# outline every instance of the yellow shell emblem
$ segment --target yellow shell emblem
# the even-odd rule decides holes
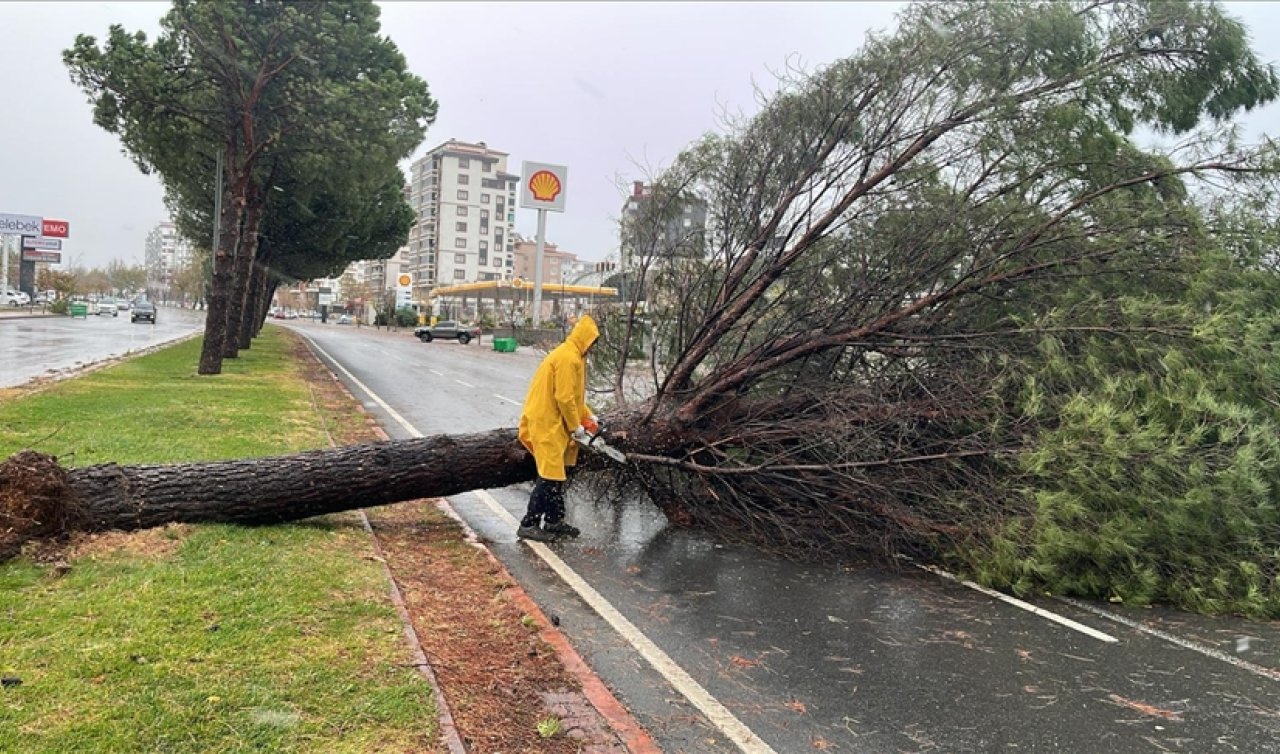
[[[550,202],[554,201],[562,189],[560,180],[552,171],[542,170],[535,173],[529,180],[528,186],[535,200]]]

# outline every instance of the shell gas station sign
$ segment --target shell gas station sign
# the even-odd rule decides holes
[[[567,166],[531,162],[525,161],[522,165],[523,176],[520,206],[524,208],[560,212],[564,212],[567,181]]]

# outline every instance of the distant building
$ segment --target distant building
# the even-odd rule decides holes
[[[561,250],[555,243],[544,243],[543,282],[545,284],[572,283],[572,271],[581,266],[575,254]],[[535,279],[535,267],[536,241],[522,238],[517,235],[514,247],[515,262],[514,267],[514,277],[532,283]]]
[[[146,239],[144,261],[148,277],[148,286],[166,290],[172,284],[174,272],[190,264],[192,257],[192,245],[178,231],[174,223],[165,221],[158,224],[150,231]]]
[[[705,255],[706,205],[700,198],[689,195],[667,197],[655,195],[655,186],[635,180],[632,193],[623,204],[620,227],[620,253],[623,269],[629,269],[648,256],[652,265],[659,266],[665,261],[672,258],[702,259]]]
[[[518,176],[507,172],[507,153],[491,149],[483,142],[473,144],[450,139],[414,162],[411,167],[410,202],[417,216],[417,223],[410,232],[407,255],[403,269],[414,277],[414,299],[424,302],[428,290],[434,287],[476,281],[511,279],[514,269],[514,229]]]

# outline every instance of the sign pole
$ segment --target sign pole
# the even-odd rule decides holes
[[[538,209],[537,235],[536,239],[532,323],[535,328],[540,326],[543,278],[546,219],[547,209]]]
[[[8,259],[10,240],[9,242],[10,235],[0,235],[0,291],[5,291],[9,289],[8,280]]]

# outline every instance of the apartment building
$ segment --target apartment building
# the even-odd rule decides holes
[[[166,291],[171,284],[174,272],[190,262],[192,254],[191,243],[179,233],[174,223],[166,221],[158,224],[149,232],[144,245],[144,261],[147,272],[149,285]]]
[[[542,282],[546,284],[572,283],[571,274],[580,266],[575,254],[561,250],[555,243],[545,243]],[[517,235],[514,246],[514,277],[532,283],[535,278],[535,269],[536,241],[531,239],[524,239]]]
[[[411,165],[410,202],[417,215],[417,223],[410,232],[407,255],[402,269],[414,276],[414,299],[425,300],[427,291],[434,287],[488,280],[510,279],[514,273],[514,230],[518,176],[507,172],[507,153],[491,149],[483,141],[473,144],[452,139],[428,152]]]

